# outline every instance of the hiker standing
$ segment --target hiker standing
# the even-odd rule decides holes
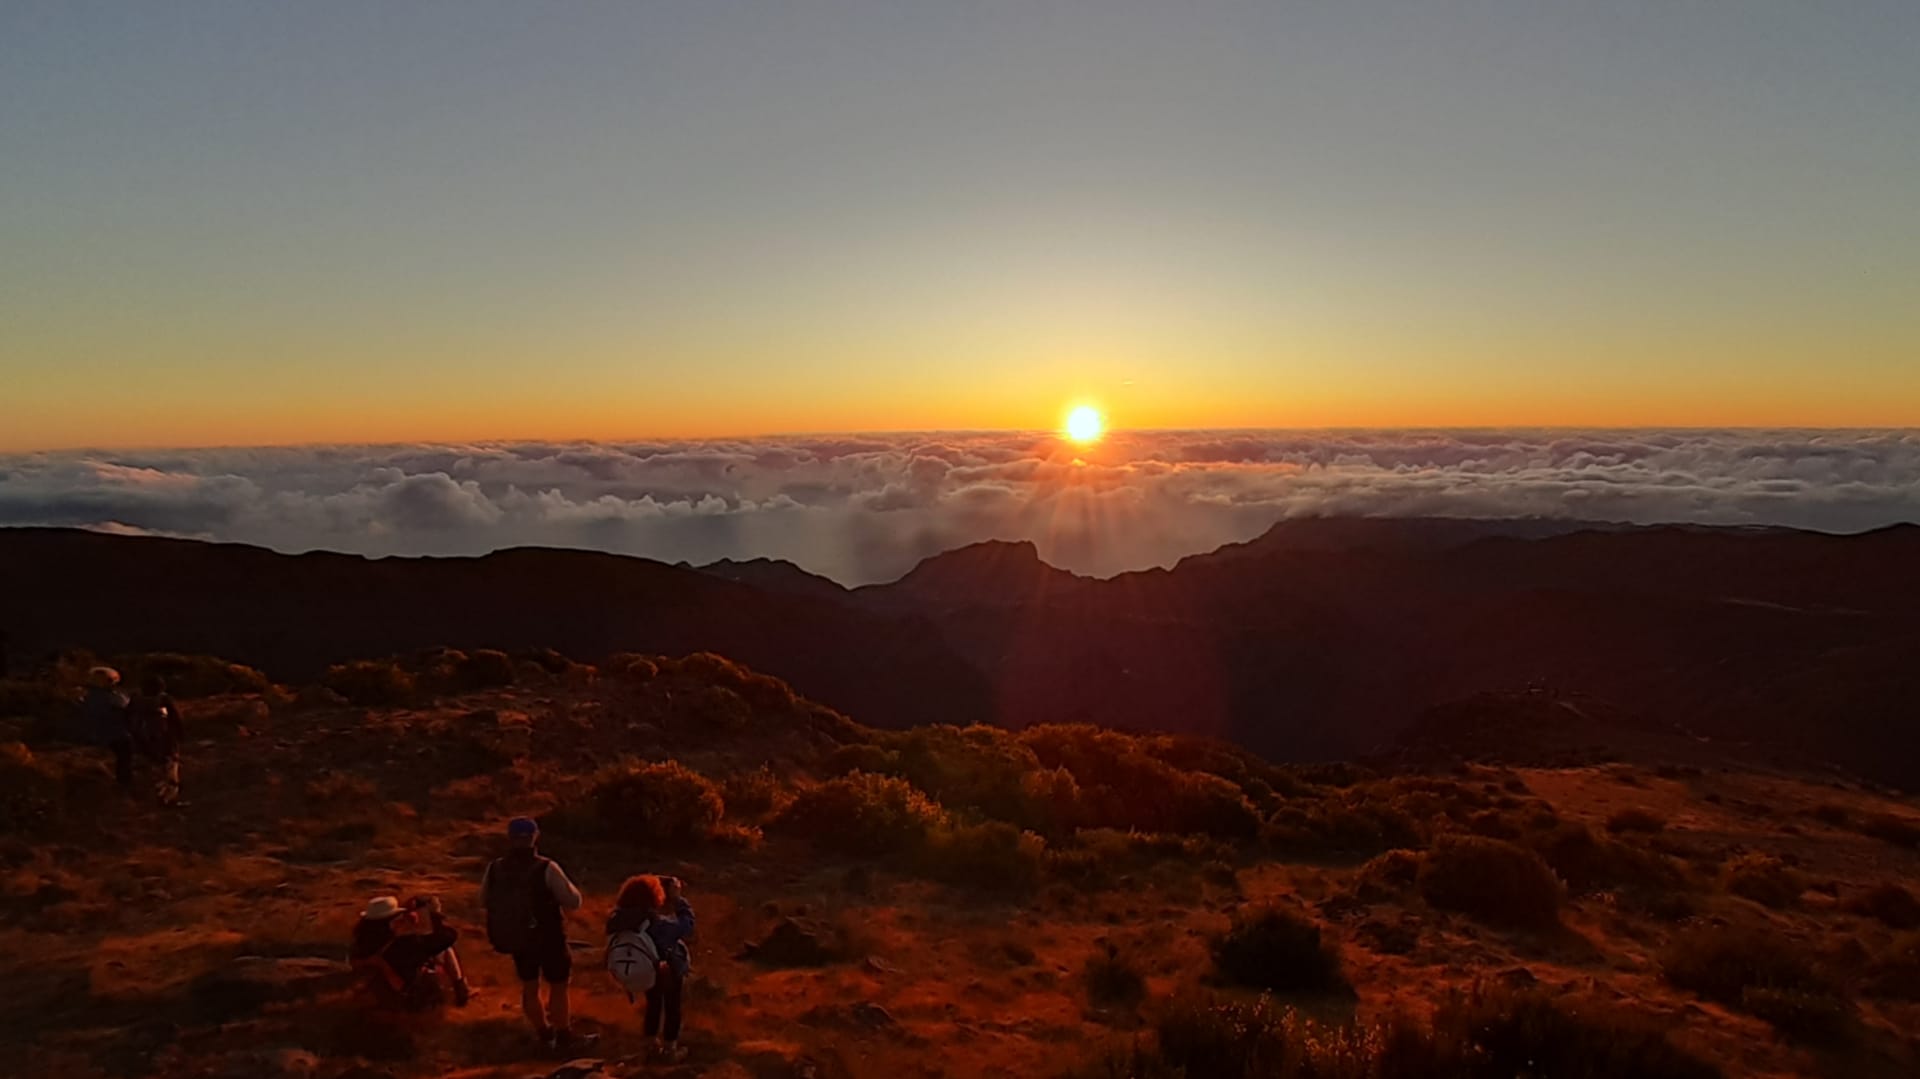
[[[683,989],[691,966],[687,941],[694,932],[694,912],[682,893],[682,881],[672,876],[641,875],[632,877],[623,884],[606,927],[608,938],[607,958],[610,974],[631,993],[637,988],[645,992],[645,1034],[655,1040],[655,1054],[665,1062],[676,1063],[686,1058],[686,1050],[679,1042],[682,1026]]]
[[[577,1044],[570,1028],[568,989],[572,962],[566,936],[565,913],[579,909],[583,898],[557,863],[538,854],[539,830],[536,821],[521,816],[508,823],[509,852],[489,864],[482,881],[482,903],[486,909],[489,940],[496,951],[512,956],[522,988],[523,1011],[539,1039],[550,1048],[563,1049]],[[539,986],[544,979],[548,987],[548,999],[543,1010]]]
[[[80,707],[86,736],[97,745],[108,748],[114,756],[116,781],[123,790],[130,789],[133,781],[133,747],[128,714],[129,700],[118,688],[120,673],[110,667],[96,666],[89,671],[89,686]]]
[[[150,674],[142,680],[140,692],[129,707],[129,728],[135,742],[159,767],[160,773],[155,785],[155,792],[159,804],[166,807],[180,807],[181,781],[180,751],[184,740],[184,729],[178,707],[168,693],[163,678]]]

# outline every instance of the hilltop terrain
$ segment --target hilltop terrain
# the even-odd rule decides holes
[[[1717,756],[1720,749],[1577,696],[1487,694],[1428,715],[1374,765],[1277,766],[1223,742],[1080,727],[872,729],[720,656],[618,656],[589,668],[555,654],[439,651],[330,669],[319,686],[278,687],[256,672],[197,657],[116,656],[130,674],[164,670],[186,699],[188,807],[172,814],[116,795],[98,752],[62,744],[60,695],[90,660],[72,655],[37,682],[0,683],[0,979],[0,1049],[17,1075],[293,1076],[347,1079],[551,1076],[895,1077],[1512,1076],[1913,1075],[1920,1062],[1920,806],[1845,777]],[[520,1023],[510,965],[479,941],[476,881],[506,816],[539,815],[546,844],[590,896],[572,931],[580,956],[575,1009],[602,1040],[576,1069],[537,1051]],[[701,917],[685,1064],[646,1066],[635,1011],[594,968],[599,923],[622,876],[638,870],[681,874]],[[335,968],[355,912],[371,894],[444,896],[479,994],[470,1008],[402,1018],[376,1017]]]
[[[1283,522],[1261,538],[1157,569],[1095,581],[1045,565],[1032,544],[986,543],[932,557],[898,582],[849,590],[787,564],[758,560],[696,568],[582,551],[518,549],[477,558],[368,559],[330,554],[286,556],[248,547],[42,529],[0,529],[0,592],[17,667],[61,647],[207,652],[247,663],[280,680],[309,680],[339,661],[430,648],[552,648],[587,663],[627,649],[672,654],[714,650],[788,681],[800,692],[876,726],[988,723],[1013,728],[1067,721],[1222,737],[1281,760],[1330,760],[1381,752],[1428,711],[1485,692],[1551,691],[1606,701],[1633,721],[1788,760],[1826,760],[1890,784],[1920,786],[1920,744],[1911,725],[1920,671],[1920,526],[1841,536],[1781,529],[1607,526],[1565,521],[1307,519]]]

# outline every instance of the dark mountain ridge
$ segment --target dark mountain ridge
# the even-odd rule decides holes
[[[1285,522],[1261,538],[1157,569],[1092,580],[1047,565],[1031,543],[982,543],[930,558],[896,583],[849,590],[786,564],[760,560],[694,569],[590,552],[521,549],[464,559],[285,556],[251,548],[47,530],[0,530],[0,624],[13,631],[16,655],[60,645],[215,652],[286,677],[309,675],[331,661],[437,645],[556,648],[589,660],[613,651],[718,651],[789,680],[804,692],[872,723],[992,721],[1011,726],[1077,720],[1223,736],[1278,758],[1324,758],[1376,752],[1431,708],[1479,695],[1545,687],[1698,739],[1771,745],[1903,785],[1919,785],[1920,528],[1905,525],[1849,536],[1771,529],[1354,519]]]

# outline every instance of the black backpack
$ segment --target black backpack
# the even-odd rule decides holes
[[[487,932],[490,945],[501,954],[524,954],[535,949],[544,910],[553,903],[545,881],[550,859],[537,856],[530,859],[502,858],[493,862],[487,877],[486,894],[482,897],[487,911]]]

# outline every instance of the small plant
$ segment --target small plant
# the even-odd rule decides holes
[[[1808,885],[1804,875],[1775,856],[1758,853],[1749,853],[1729,862],[1723,871],[1723,881],[1728,892],[1770,907],[1787,908],[1797,906]]]
[[[712,781],[672,760],[658,763],[616,765],[602,771],[593,781],[591,798],[600,829],[609,834],[639,840],[687,840],[711,838],[723,817],[724,805],[719,788]]]
[[[512,685],[515,680],[515,661],[501,650],[481,649],[464,655],[454,665],[453,680],[456,687],[465,690],[502,687]]]
[[[1641,808],[1627,808],[1612,814],[1605,823],[1607,831],[1614,834],[1627,833],[1640,833],[1651,834],[1663,831],[1667,825],[1666,819],[1653,811]]]
[[[1097,1005],[1130,1007],[1140,1003],[1146,997],[1146,985],[1143,973],[1131,959],[1122,955],[1115,945],[1108,943],[1104,950],[1089,961],[1083,973],[1083,978],[1091,1001]]]
[[[1040,836],[1000,821],[945,826],[930,832],[922,866],[927,875],[945,882],[985,892],[1029,892],[1038,885],[1045,862],[1046,844]]]
[[[1508,842],[1484,837],[1444,835],[1427,854],[1416,879],[1421,893],[1433,906],[1456,911],[1491,924],[1543,929],[1557,924],[1565,890],[1551,868],[1535,852]]]
[[[1212,942],[1212,956],[1221,974],[1234,983],[1260,989],[1289,992],[1339,992],[1348,990],[1337,949],[1323,938],[1321,925],[1297,913],[1278,907],[1266,907],[1253,914],[1237,914],[1229,930]]]

